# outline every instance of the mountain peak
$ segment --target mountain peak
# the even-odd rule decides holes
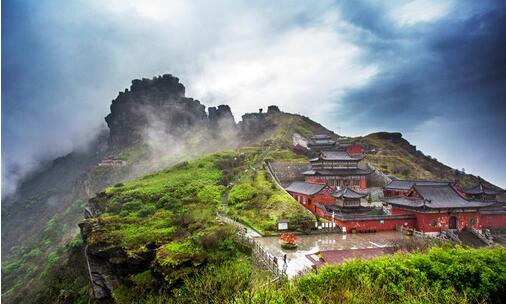
[[[110,108],[111,112],[105,119],[110,131],[109,143],[113,149],[124,147],[141,142],[150,129],[156,128],[160,131],[172,134],[176,134],[206,123],[207,117],[204,106],[197,100],[185,97],[185,86],[180,83],[178,78],[168,74],[149,79],[133,80],[130,89],[120,92],[117,98],[113,100]]]

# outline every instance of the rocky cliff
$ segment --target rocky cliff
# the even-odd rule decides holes
[[[175,135],[181,134],[191,129],[205,126],[208,119],[204,106],[197,100],[185,97],[185,88],[176,77],[168,74],[151,79],[133,80],[130,89],[120,92],[117,98],[113,100],[110,108],[111,112],[105,119],[110,131],[109,143],[113,149],[123,148],[143,141],[146,134],[150,129],[155,128],[160,131]]]

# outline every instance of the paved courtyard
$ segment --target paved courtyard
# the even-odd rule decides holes
[[[410,238],[396,231],[390,232],[380,232],[368,234],[339,234],[335,233],[329,234],[307,235],[299,235],[297,241],[298,249],[294,251],[286,250],[281,249],[278,237],[264,237],[255,239],[270,253],[275,256],[280,257],[287,253],[287,276],[292,277],[300,272],[314,264],[310,259],[317,260],[316,253],[322,251],[346,250],[338,254],[330,252],[326,253],[329,257],[334,256],[340,256],[334,260],[339,261],[356,256],[363,256],[352,253],[353,251],[345,249],[364,249],[383,248],[390,247],[393,241]],[[389,250],[371,250],[385,253]],[[369,250],[359,250],[360,251],[366,252]],[[282,261],[279,266],[282,267]],[[345,252],[349,253],[343,255]]]

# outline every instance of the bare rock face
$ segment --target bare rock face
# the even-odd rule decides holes
[[[262,113],[247,113],[242,116],[242,120],[240,123],[240,128],[241,134],[244,139],[251,139],[256,138],[261,135],[268,130],[272,129],[275,127],[272,122],[266,119],[268,114]]]
[[[142,142],[146,134],[150,129],[154,129],[176,135],[197,127],[205,126],[208,120],[204,105],[197,100],[185,97],[185,87],[180,83],[179,79],[169,74],[165,74],[151,79],[133,80],[130,89],[120,92],[117,98],[113,100],[110,108],[111,112],[105,119],[110,131],[109,143],[112,148],[119,148]]]
[[[271,113],[277,113],[281,112],[278,106],[274,105],[270,105],[269,107],[268,105],[268,111],[266,112]]]
[[[228,105],[220,105],[217,107],[208,107],[209,119],[209,125],[212,130],[216,128],[221,129],[234,128],[236,124],[231,110]]]

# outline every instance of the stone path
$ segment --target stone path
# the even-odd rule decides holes
[[[236,226],[238,228],[246,231],[246,235],[255,238],[259,238],[263,237],[256,231],[239,222],[232,219],[228,217],[226,217],[222,215],[218,215],[217,218],[223,222]]]
[[[393,232],[382,232],[367,234],[349,234],[345,235],[341,234],[301,235],[297,239],[298,249],[293,251],[284,251],[280,246],[278,237],[263,237],[256,240],[269,252],[275,256],[282,256],[286,254],[288,263],[287,274],[290,279],[300,273],[298,272],[303,272],[315,265],[307,256],[313,255],[319,252],[328,251],[343,250],[343,259],[353,257],[354,253],[353,250],[368,249],[381,249],[376,251],[383,251],[388,249],[394,241],[410,238],[400,233],[392,231]]]

